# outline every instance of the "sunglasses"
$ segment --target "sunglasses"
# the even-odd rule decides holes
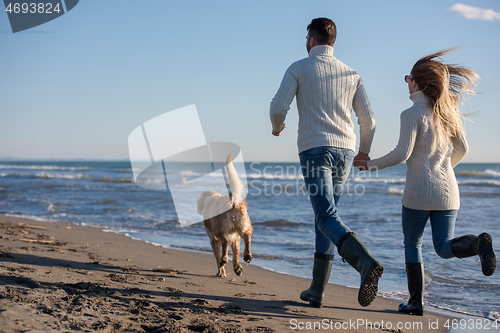
[[[404,79],[406,83],[409,83],[410,80],[414,80],[413,81],[416,79],[410,77],[409,75],[405,75]]]

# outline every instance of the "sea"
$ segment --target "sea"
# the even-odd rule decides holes
[[[212,252],[200,215],[198,223],[187,223],[178,217],[173,196],[169,189],[150,189],[139,186],[135,183],[130,161],[0,161],[0,214],[46,221],[63,222],[101,228],[108,232],[124,234],[132,238],[174,249],[201,252]],[[277,272],[311,279],[314,248],[314,217],[298,163],[275,163],[245,162],[244,169],[246,176],[248,212],[254,229],[252,240],[253,265]],[[340,217],[361,239],[374,257],[384,265],[384,274],[379,283],[379,293],[383,296],[404,302],[408,297],[404,258],[403,237],[401,223],[401,201],[405,183],[406,165],[402,164],[373,173],[363,172],[352,169],[338,205]],[[432,244],[431,227],[428,223],[424,237],[423,253],[426,280],[425,299],[426,306],[500,321],[500,268],[490,277],[483,276],[478,256],[462,259],[442,259],[436,254]],[[455,236],[487,232],[492,235],[495,250],[500,258],[500,164],[463,163],[454,168],[461,195],[461,205],[455,228]],[[359,287],[359,274],[336,254],[329,282],[350,287]],[[225,185],[224,174],[212,174],[212,182],[219,187]],[[197,177],[196,171],[188,171],[191,180]],[[177,171],[181,176],[187,172],[180,166]],[[214,271],[206,274],[217,273],[214,258]]]

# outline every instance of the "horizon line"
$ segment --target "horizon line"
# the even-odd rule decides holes
[[[4,157],[0,157],[0,162],[130,162],[130,159],[126,158],[120,159],[109,159],[87,158],[71,158],[67,159],[63,158],[26,158]],[[245,163],[299,163],[299,160],[283,160],[281,161],[245,161]],[[459,164],[500,164],[500,161],[494,162],[463,162],[463,161]],[[194,163],[200,163],[204,161],[169,161],[172,162],[177,162],[181,163],[185,162]],[[149,161],[143,161],[146,162],[151,162]],[[403,162],[399,164],[406,163]]]

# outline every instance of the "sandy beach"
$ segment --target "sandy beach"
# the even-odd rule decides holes
[[[0,332],[7,332],[150,332],[413,332],[446,332],[445,323],[453,318],[445,314],[428,311],[421,317],[399,314],[397,310],[398,302],[379,297],[368,307],[364,308],[357,303],[357,289],[343,287],[331,284],[327,287],[325,304],[321,309],[311,308],[299,299],[299,293],[309,286],[310,280],[268,271],[252,265],[244,265],[243,276],[236,276],[230,263],[227,278],[215,277],[216,267],[214,256],[210,254],[182,251],[164,248],[129,238],[123,235],[105,232],[100,229],[60,223],[51,223],[4,216],[0,216]]]

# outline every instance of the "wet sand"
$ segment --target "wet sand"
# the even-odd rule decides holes
[[[310,280],[268,271],[245,263],[242,276],[235,276],[231,262],[226,266],[227,278],[216,277],[216,263],[213,255],[162,248],[118,234],[104,232],[100,229],[59,223],[51,223],[4,216],[0,216],[0,332],[7,332],[156,332],[408,332],[448,332],[444,326],[446,321],[453,318],[446,313],[426,312],[423,317],[405,315],[397,312],[398,302],[379,297],[368,307],[361,307],[357,302],[357,289],[328,284],[322,309],[311,308],[299,299],[300,292],[309,287]]]

